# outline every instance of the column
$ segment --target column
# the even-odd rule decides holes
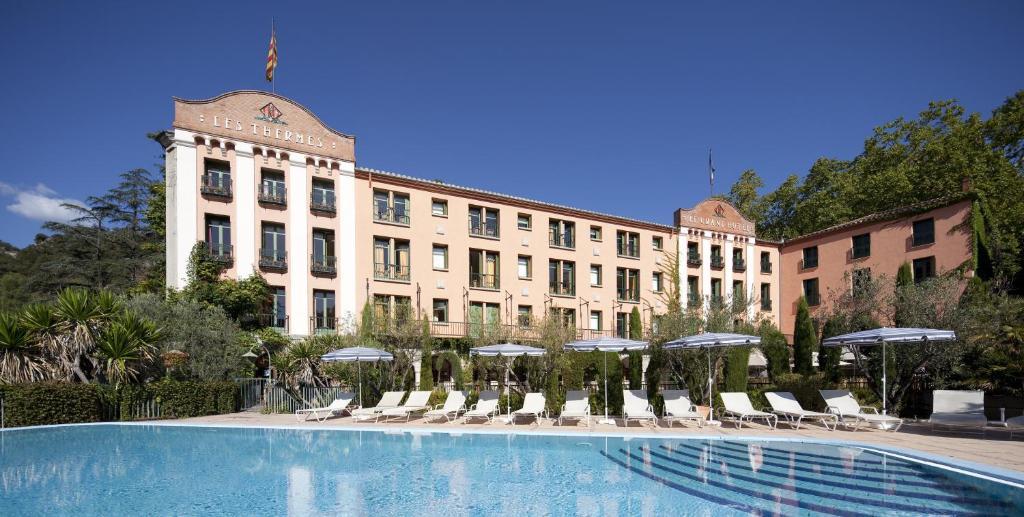
[[[687,256],[688,230],[685,228],[679,228],[677,243],[678,262],[677,266],[680,283],[678,296],[681,306],[684,310],[687,306],[688,294],[688,273]]]
[[[238,279],[243,279],[253,274],[256,262],[258,242],[257,237],[257,221],[255,221],[255,209],[256,205],[255,194],[259,180],[256,175],[251,143],[237,142],[235,148],[235,184],[233,189],[236,205],[236,216],[234,221],[235,263]]]
[[[702,302],[705,313],[709,308],[709,304],[711,292],[711,271],[710,267],[711,247],[711,243],[710,232],[706,231],[700,231],[700,244],[702,260],[701,269],[701,288]]]
[[[199,170],[197,172],[197,159],[194,133],[176,129],[174,135],[173,152],[167,152],[167,201],[166,214],[168,242],[166,251],[167,265],[166,277],[168,286],[177,289],[183,289],[187,283],[187,268],[192,248],[201,237],[198,233],[198,195]]]
[[[306,156],[298,153],[289,153],[288,184],[287,198],[288,208],[288,223],[286,228],[288,256],[288,274],[289,284],[286,289],[287,303],[290,321],[290,333],[301,335],[310,334],[310,307],[312,303],[312,294],[307,283],[310,274],[309,263],[309,242],[311,238],[308,227],[308,185],[309,181],[306,168]]]
[[[723,299],[730,307],[733,299],[733,262],[732,257],[735,235],[727,235],[723,247],[723,257],[725,262],[723,283],[722,287],[723,291]]]
[[[339,175],[337,186],[336,198],[338,222],[337,235],[338,256],[337,260],[338,282],[339,287],[337,300],[339,317],[357,319],[359,308],[356,304],[358,290],[364,285],[356,276],[356,255],[357,251],[356,234],[356,191],[355,164],[350,162],[340,162]],[[368,241],[362,249],[369,255],[371,245]]]
[[[755,244],[755,238],[749,237],[746,247],[746,260],[747,266],[745,282],[747,286],[748,300],[752,300],[759,292],[759,284],[755,285],[758,276],[759,262],[755,262],[756,253]],[[753,321],[757,312],[760,308],[760,300],[756,304],[751,304],[748,308],[748,320]]]

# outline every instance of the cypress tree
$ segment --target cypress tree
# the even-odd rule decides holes
[[[636,340],[641,340],[643,337],[643,332],[640,313],[637,307],[634,306],[630,314],[629,323],[629,339]]]
[[[826,380],[833,383],[838,382],[840,378],[840,369],[841,347],[830,347],[820,346],[818,353],[818,369],[824,373]],[[830,318],[824,325],[822,333],[822,339],[832,337],[842,333],[841,324],[833,318]]]
[[[430,331],[429,320],[423,319],[423,334],[421,340],[421,361],[419,390],[424,391],[431,391],[434,389],[433,368],[433,345]]]
[[[809,313],[809,309],[805,298],[801,297],[799,301],[794,331],[794,344],[793,348],[795,372],[804,375],[811,375],[815,372],[812,362],[812,351],[817,349],[817,341],[814,326]]]
[[[725,357],[724,376],[724,382],[726,391],[733,392],[745,392],[747,388],[749,373],[749,363],[750,347],[733,347],[728,350]]]

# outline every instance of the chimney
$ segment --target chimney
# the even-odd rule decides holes
[[[969,177],[965,175],[962,178],[961,182],[961,186],[962,192],[970,192],[972,188],[972,183]]]

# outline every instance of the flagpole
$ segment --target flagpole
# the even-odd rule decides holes
[[[274,42],[275,62],[277,58],[276,37],[276,26],[275,19],[272,15],[272,39]],[[276,94],[276,62],[275,65],[275,69],[271,79],[272,85],[272,93]]]
[[[709,147],[709,158],[708,167],[709,171],[710,195],[712,198],[714,195],[714,174],[715,170],[713,166],[712,153],[712,148]]]

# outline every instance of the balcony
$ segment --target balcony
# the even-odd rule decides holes
[[[760,305],[762,311],[771,311],[772,309],[772,300],[763,298]]]
[[[515,322],[511,324],[500,322],[462,322],[448,321],[444,322],[432,321],[429,324],[429,332],[432,337],[439,338],[457,338],[478,337],[485,334],[494,336],[501,340],[523,342],[534,342],[541,339],[541,329],[526,322]],[[387,319],[374,321],[373,330],[376,334],[391,335],[403,326],[400,318],[388,317]],[[575,339],[580,340],[594,339],[604,336],[610,336],[614,333],[609,330],[601,330],[581,329],[575,328]]]
[[[805,294],[805,298],[808,306],[813,307],[820,305],[820,295],[817,291],[812,293]]]
[[[338,318],[322,315],[318,315],[310,317],[310,333],[314,335],[333,334],[337,333],[338,327]]]
[[[473,236],[477,236],[493,238],[499,238],[499,232],[496,224],[473,224],[472,221],[469,225],[469,234]]]
[[[733,270],[739,272],[744,272],[746,269],[746,264],[744,259],[735,257],[733,259]]]
[[[230,264],[233,260],[232,246],[227,244],[218,244],[206,242],[207,256],[210,260],[224,264]]]
[[[710,304],[712,307],[716,307],[720,308],[724,306],[725,301],[723,296],[720,294],[712,294],[710,297]]]
[[[702,263],[702,261],[699,253],[692,252],[688,252],[687,257],[687,262],[688,266],[695,267],[699,267]]]
[[[336,205],[335,200],[332,196],[318,195],[314,192],[311,196],[310,205],[310,211],[328,214],[336,214]]]
[[[406,265],[402,265],[375,263],[374,268],[374,279],[381,280],[405,282],[410,282],[410,268]]]
[[[219,176],[203,175],[201,178],[200,191],[202,195],[225,198],[232,198],[231,180],[229,176]]]
[[[616,297],[617,301],[632,302],[639,302],[639,291],[636,289],[616,289]]]
[[[689,293],[687,299],[687,308],[696,308],[701,306],[702,304],[701,296],[697,293]]]
[[[570,297],[575,296],[575,284],[573,283],[554,282],[549,284],[549,294],[556,296],[568,296]]]
[[[335,276],[337,273],[336,262],[338,257],[332,256],[325,256],[314,254],[311,257],[310,267],[312,275],[329,276]]]
[[[287,270],[286,250],[260,248],[259,266],[261,269],[281,271]]]
[[[712,255],[710,263],[711,268],[716,269],[723,269],[725,266],[725,261],[723,256],[717,255]]]
[[[289,319],[287,315],[284,315],[272,313],[263,313],[257,315],[257,320],[260,327],[270,328],[286,334],[289,332]]]
[[[617,255],[621,257],[639,258],[640,254],[639,244],[621,244],[621,243],[617,245]]]
[[[549,231],[549,245],[553,247],[572,249],[575,247],[575,242],[573,234],[552,232]]]
[[[760,267],[760,272],[764,274],[771,274],[772,272],[772,264],[769,262],[761,262]]]
[[[497,290],[500,288],[500,283],[499,276],[494,274],[472,273],[471,271],[469,278],[470,288]]]
[[[287,206],[286,195],[286,188],[283,186],[262,185],[258,194],[258,202],[268,204],[283,206]]]
[[[373,210],[373,220],[376,222],[380,222],[408,226],[410,223],[410,218],[404,208],[400,209],[396,209],[395,207],[375,207]]]

